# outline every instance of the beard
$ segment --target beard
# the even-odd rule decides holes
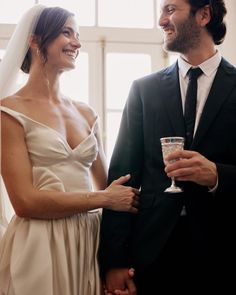
[[[180,53],[184,54],[186,53],[190,50],[195,48],[199,45],[200,39],[200,29],[197,24],[195,19],[193,15],[189,15],[189,17],[184,21],[177,23],[175,27],[171,25],[171,24],[166,27],[168,27],[178,34],[172,39],[165,39],[164,42],[164,49],[168,51],[171,51]]]

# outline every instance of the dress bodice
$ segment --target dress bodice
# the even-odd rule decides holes
[[[25,132],[25,138],[29,155],[32,165],[32,170],[34,186],[41,190],[77,191],[90,190],[92,189],[89,173],[89,169],[96,158],[98,151],[98,146],[96,137],[97,127],[97,119],[94,123],[88,136],[82,142],[72,149],[68,143],[58,131],[46,125],[34,120],[27,116],[21,113],[8,108],[1,106],[0,110],[15,118],[23,127]]]

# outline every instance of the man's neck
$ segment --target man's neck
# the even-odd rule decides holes
[[[190,49],[187,53],[181,54],[181,57],[190,64],[194,66],[196,66],[202,63],[210,58],[216,54],[217,50],[215,47],[215,45],[211,40],[210,42],[206,41],[205,43],[201,43],[198,47]]]
[[[182,55],[181,53],[181,56],[185,61],[194,66],[197,66],[202,63],[209,59],[216,54],[217,51],[216,50],[210,54],[206,54],[200,55],[199,54],[195,55],[192,54],[188,55]]]

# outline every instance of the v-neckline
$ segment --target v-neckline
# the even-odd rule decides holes
[[[10,111],[11,112],[18,114],[23,117],[24,117],[29,120],[41,126],[50,130],[56,134],[64,142],[69,149],[70,151],[74,151],[78,148],[86,141],[90,138],[93,133],[94,127],[97,122],[97,116],[90,130],[90,132],[88,136],[86,137],[78,144],[73,148],[70,145],[67,140],[60,132],[53,128],[49,126],[48,125],[33,119],[26,115],[22,113],[11,109],[7,107],[1,106],[0,107],[0,111],[1,109],[3,110],[5,109]]]

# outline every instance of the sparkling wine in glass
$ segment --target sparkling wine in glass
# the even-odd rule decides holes
[[[172,160],[169,162],[165,161],[165,158],[171,153],[177,150],[183,150],[184,144],[184,138],[182,137],[164,137],[160,139],[161,143],[163,158],[164,164],[166,165],[171,162],[178,160],[179,159]],[[172,193],[178,193],[183,192],[183,189],[179,187],[176,185],[174,177],[171,177],[171,186],[165,189],[165,192]]]

